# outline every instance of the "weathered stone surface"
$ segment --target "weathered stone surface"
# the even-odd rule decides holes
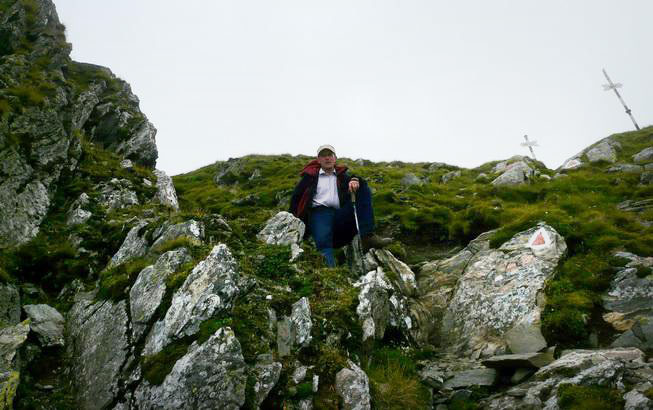
[[[178,211],[179,209],[179,205],[177,195],[171,178],[163,171],[159,170],[155,170],[154,173],[157,178],[157,197],[158,202],[173,209],[173,210]]]
[[[646,199],[639,201],[627,200],[622,202],[617,205],[617,208],[624,211],[633,212],[640,212],[648,210],[653,208],[653,199]]]
[[[66,326],[66,342],[71,360],[72,371],[75,375],[73,381],[78,392],[77,397],[78,406],[82,409],[91,409],[104,408],[112,402],[118,392],[120,371],[127,359],[129,350],[128,335],[128,319],[126,302],[122,301],[115,304],[109,301],[93,303],[93,294],[86,294],[81,296],[68,314]]]
[[[42,346],[64,346],[64,317],[54,308],[43,303],[38,305],[28,305],[22,306],[30,320],[31,330],[35,332],[38,336],[39,341]]]
[[[292,324],[289,317],[285,316],[281,320],[277,321],[277,349],[279,357],[283,357],[288,356],[291,352],[292,348],[294,344],[294,334],[292,330]]]
[[[653,348],[653,274],[639,278],[638,269],[651,269],[653,262],[653,257],[640,257],[631,253],[623,252],[616,252],[615,256],[628,261],[615,275],[607,292],[602,296],[603,306],[608,313],[604,315],[604,319],[613,325],[616,330],[625,331],[612,344],[616,347],[636,347],[644,350]]]
[[[389,298],[394,289],[390,284],[381,267],[376,270],[371,271],[354,284],[355,287],[359,287],[360,291],[358,297],[359,303],[356,310],[359,317],[362,323],[363,333],[363,341],[372,338],[379,340],[383,338],[386,328],[389,324],[390,318],[390,303]]]
[[[15,285],[11,284],[0,284],[0,328],[7,326],[12,326],[18,324],[20,320],[20,309],[21,309],[19,292]]]
[[[4,410],[14,409],[13,404],[20,379],[20,374],[16,371],[0,371],[0,409]]]
[[[128,159],[125,159],[120,162],[120,166],[125,169],[132,169],[133,167],[133,163],[132,161]]]
[[[16,368],[15,360],[18,350],[26,340],[30,329],[30,320],[26,320],[18,324],[0,329],[0,372],[4,372]]]
[[[645,162],[649,162],[653,160],[653,147],[647,147],[636,154],[632,156],[634,162],[640,163]]]
[[[417,289],[415,275],[409,267],[403,262],[394,257],[390,251],[383,249],[371,249],[368,255],[367,266],[382,266],[390,277],[391,282],[400,290],[402,294],[409,297],[414,296]],[[368,261],[373,257],[373,262]]]
[[[180,249],[169,251],[160,256],[154,265],[150,265],[141,271],[130,291],[130,303],[131,317],[134,335],[134,340],[140,339],[146,329],[146,327],[160,304],[166,291],[166,280],[169,275],[175,272],[184,264],[192,260],[190,253],[185,247]]]
[[[198,244],[202,243],[205,237],[205,228],[203,223],[193,220],[189,220],[184,222],[172,225],[165,223],[153,233],[154,242],[151,247],[155,249],[169,241],[181,238],[186,238]]]
[[[543,290],[545,281],[551,277],[560,259],[566,251],[566,245],[563,238],[550,226],[543,224],[536,227],[520,233],[497,249],[490,249],[476,253],[469,261],[462,276],[457,282],[456,289],[448,306],[442,322],[441,334],[446,336],[446,345],[453,350],[475,354],[490,353],[487,349],[488,343],[494,343],[499,348],[506,345],[506,332],[520,324],[539,326],[541,307],[537,295]]]
[[[171,341],[185,336],[189,336],[198,332],[201,322],[216,314],[231,308],[233,302],[239,291],[238,284],[240,276],[237,269],[237,264],[227,246],[223,244],[215,246],[209,255],[193,269],[183,284],[175,293],[172,299],[171,304],[164,318],[156,323],[147,338],[143,354],[150,355],[157,353]]]
[[[624,406],[624,410],[650,410],[653,406],[653,401],[643,394],[637,390],[633,389],[623,396],[625,402]]]
[[[441,177],[441,182],[445,184],[456,178],[460,177],[463,173],[459,170],[455,171],[452,171],[445,174]]]
[[[480,252],[489,250],[489,239],[493,232],[489,232],[480,235],[469,243],[466,247],[453,256],[444,260],[433,261],[423,265],[419,273],[417,298],[410,305],[411,314],[417,322],[414,337],[418,344],[431,344],[439,347],[442,343],[442,320],[457,283],[473,256]]]
[[[67,217],[67,225],[78,225],[86,222],[92,216],[92,212],[82,209],[90,203],[90,198],[86,193],[82,193],[78,199],[72,204],[68,212]]]
[[[401,182],[400,180],[401,185],[406,186],[404,187],[423,185],[424,182],[418,177],[412,173],[408,173],[402,177]]]
[[[534,176],[534,171],[525,161],[519,161],[509,165],[505,171],[491,182],[494,186],[511,185],[517,185],[523,183]]]
[[[132,159],[141,164],[152,168],[155,166],[158,155],[155,139],[157,130],[154,125],[145,118],[140,124],[133,127],[130,131],[130,138],[117,145],[116,152],[123,155],[126,158]]]
[[[295,302],[292,307],[291,318],[292,326],[295,336],[295,342],[298,346],[305,347],[309,345],[312,339],[311,333],[312,327],[311,313],[309,301],[307,297],[302,297],[299,301]]]
[[[653,373],[653,364],[644,362],[644,354],[637,349],[614,349],[593,351],[583,350],[571,351],[552,363],[538,370],[529,381],[516,386],[504,393],[500,393],[483,400],[479,403],[482,408],[502,410],[507,409],[513,410],[528,408],[535,408],[558,409],[559,405],[557,397],[559,387],[564,384],[572,384],[584,386],[598,385],[618,390],[625,394],[626,383],[636,388],[632,390],[640,391],[651,385],[649,381]]]
[[[607,141],[603,141],[593,146],[585,154],[587,158],[590,163],[596,163],[594,162],[604,161],[612,163],[616,162],[617,156],[615,149]]]
[[[241,347],[232,330],[228,326],[220,329],[203,344],[199,346],[196,341],[190,346],[187,353],[175,363],[174,367],[160,386],[154,386],[144,381],[136,390],[134,395],[137,408],[144,409],[177,409],[181,408],[204,409],[238,409],[245,404],[245,390],[247,378],[246,365],[242,356]]]
[[[537,315],[536,315],[519,322],[505,333],[505,339],[511,351],[516,354],[523,353],[538,352],[548,345],[541,332],[541,323]]]
[[[106,269],[109,269],[115,267],[133,259],[144,256],[148,250],[147,241],[144,235],[143,229],[148,223],[141,221],[129,231],[121,246],[114,256],[111,259]]]
[[[214,181],[218,185],[230,185],[237,184],[239,179],[244,178],[243,162],[239,159],[232,158],[227,161],[216,163],[217,171]]]
[[[354,362],[348,361],[348,368],[344,368],[337,373],[335,385],[336,391],[342,400],[342,408],[345,410],[364,410],[371,409],[369,387],[369,381],[367,375]]]
[[[646,185],[650,185],[653,184],[653,171],[644,171],[640,176],[640,184]]]
[[[305,226],[303,222],[288,212],[283,211],[276,214],[275,216],[268,220],[265,226],[257,236],[258,239],[268,244],[279,245],[284,245],[299,244],[304,236]]]
[[[510,368],[514,369],[523,368],[540,368],[545,366],[554,361],[553,349],[544,352],[538,353],[511,354],[494,356],[484,360],[482,362],[486,367],[498,369],[505,368]]]
[[[95,189],[101,193],[98,199],[100,204],[109,210],[120,209],[139,204],[137,195],[133,190],[132,184],[129,180],[113,178],[109,182],[99,184]]]
[[[456,373],[451,379],[446,381],[443,385],[444,388],[456,389],[465,387],[476,386],[491,386],[495,384],[498,376],[496,369],[472,369]]]
[[[278,381],[282,370],[282,364],[278,362],[273,361],[272,355],[268,354],[258,355],[253,371],[256,381],[253,388],[256,396],[255,401],[256,405],[260,406]]]
[[[639,173],[643,172],[643,167],[639,165],[629,164],[618,164],[609,168],[608,168],[607,172],[612,173],[618,172],[629,173]]]
[[[560,168],[562,170],[570,170],[578,168],[582,166],[583,164],[581,160],[577,157],[573,158],[566,160]]]

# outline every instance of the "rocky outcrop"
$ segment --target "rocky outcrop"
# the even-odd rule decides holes
[[[201,345],[195,342],[190,346],[187,353],[175,363],[171,371],[165,378],[162,384],[157,386],[144,382],[137,388],[134,394],[135,407],[142,409],[177,409],[182,408],[205,409],[239,409],[245,402],[245,390],[247,378],[246,367],[242,354],[240,345],[233,332],[228,326],[220,329]]]
[[[611,344],[615,347],[634,347],[644,350],[653,350],[653,270],[653,258],[645,258],[626,252],[617,252],[615,256],[628,262],[615,275],[608,290],[603,296],[603,305],[606,311],[603,317],[606,322],[610,323],[615,330],[622,332]]]
[[[201,322],[213,316],[230,308],[239,291],[238,285],[239,275],[236,262],[226,245],[221,244],[214,247],[210,254],[192,270],[182,286],[174,294],[170,306],[164,318],[156,323],[147,337],[143,355],[152,355],[158,352],[170,342],[185,336],[191,336],[197,333]]]
[[[594,163],[602,161],[612,163],[616,162],[617,158],[617,154],[615,149],[612,144],[607,141],[602,141],[589,149],[585,154],[587,158],[590,163]]]
[[[495,250],[491,249],[477,253],[470,261],[459,281],[442,321],[442,334],[446,335],[446,344],[451,349],[476,355],[491,355],[510,345],[507,336],[513,330],[524,334],[531,340],[531,344],[523,343],[535,351],[545,347],[546,343],[539,330],[542,304],[538,300],[538,294],[543,291],[545,281],[552,276],[559,260],[566,253],[566,245],[563,238],[552,228],[546,225],[541,225],[518,234]]]
[[[31,322],[31,330],[36,333],[41,346],[47,347],[52,346],[64,346],[64,318],[56,309],[48,305],[42,304],[37,305],[25,305],[23,308]]]
[[[579,168],[585,165],[585,163],[593,163],[602,162],[615,163],[617,160],[617,152],[621,150],[621,144],[611,136],[598,141],[577,154],[566,160],[556,171],[561,172],[567,171]]]
[[[180,249],[169,251],[160,256],[154,265],[151,265],[143,269],[139,274],[129,294],[131,317],[134,335],[134,340],[139,340],[145,331],[148,324],[161,303],[166,291],[166,280],[169,275],[175,272],[184,264],[192,260],[189,252],[185,247]]]
[[[68,315],[66,326],[68,353],[71,358],[71,368],[75,375],[73,381],[78,392],[77,397],[77,403],[81,409],[107,408],[119,394],[120,373],[129,356],[129,326],[126,301],[115,303],[109,301],[93,302],[93,294],[81,294]]]
[[[158,202],[165,206],[169,207],[176,211],[180,210],[179,209],[179,205],[177,195],[171,178],[163,171],[159,170],[155,170],[154,173],[157,178],[157,197]]]
[[[27,339],[28,334],[30,330],[30,320],[26,320],[16,325],[6,327],[0,330],[0,373],[6,372],[17,368],[16,358],[18,353],[18,350]]]
[[[148,242],[145,236],[144,229],[147,225],[147,222],[141,221],[131,228],[121,246],[114,256],[111,259],[107,267],[109,269],[122,264],[128,261],[145,255],[148,249]]]
[[[274,388],[278,381],[282,370],[282,364],[278,362],[274,362],[271,354],[263,354],[258,356],[253,371],[256,381],[253,388],[255,396],[255,405],[260,406],[273,388]]]
[[[188,239],[191,243],[199,244],[205,239],[205,228],[203,223],[193,220],[189,220],[184,222],[176,224],[171,224],[167,221],[153,232],[152,236],[154,240],[151,246],[151,248],[155,249],[170,241],[182,238]]]
[[[20,320],[21,305],[20,304],[20,296],[17,287],[11,284],[0,284],[0,328],[1,328],[18,324]]]
[[[496,186],[511,185],[517,185],[523,183],[534,176],[535,171],[524,161],[518,161],[508,165],[501,175],[494,179],[491,183]]]
[[[138,198],[136,193],[133,189],[132,183],[126,179],[121,179],[113,178],[106,183],[102,183],[95,188],[101,193],[97,201],[108,210],[120,209],[139,204]]]
[[[369,387],[369,380],[367,376],[359,366],[349,360],[348,367],[341,370],[336,374],[335,388],[342,401],[342,408],[345,410],[366,410],[371,409]]]
[[[616,391],[618,395],[622,397],[626,403],[640,403],[646,408],[651,405],[650,401],[640,393],[652,387],[650,381],[653,376],[653,364],[645,362],[643,353],[637,349],[613,349],[592,351],[580,350],[572,351],[567,353],[552,363],[538,370],[530,380],[526,382],[513,387],[503,393],[491,396],[480,403],[482,408],[502,410],[513,410],[528,408],[540,408],[553,409],[560,408],[559,392],[569,385],[590,387],[601,386],[603,390]]]
[[[653,160],[653,147],[647,147],[636,154],[632,156],[633,161],[639,163],[649,162]]]
[[[303,297],[292,305],[292,311],[290,316],[283,317],[277,324],[277,346],[279,357],[288,356],[296,347],[305,347],[309,345],[312,339],[311,331],[313,324],[311,317],[310,305],[308,298]]]
[[[90,202],[90,198],[86,193],[82,193],[78,199],[72,204],[68,212],[67,217],[67,225],[77,225],[85,223],[89,219],[91,218],[92,214],[90,211],[83,209],[88,206]]]

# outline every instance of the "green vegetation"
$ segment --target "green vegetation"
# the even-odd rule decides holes
[[[190,344],[185,342],[177,342],[169,345],[164,348],[158,353],[154,355],[144,357],[141,363],[142,367],[143,377],[150,383],[154,385],[160,385],[164,381],[166,376],[169,374],[177,360],[184,356],[186,353]]]
[[[129,290],[138,277],[138,273],[147,266],[153,263],[152,258],[138,258],[119,265],[110,269],[104,271],[100,273],[100,281],[97,295],[98,299],[110,299],[116,301],[126,298]]]
[[[368,359],[369,365],[364,369],[369,378],[372,400],[374,408],[391,409],[428,409],[429,395],[427,388],[420,381],[413,360],[404,354],[401,350],[384,347],[375,349]]]
[[[622,393],[618,390],[603,386],[585,386],[569,384],[563,384],[558,389],[558,397],[560,408],[564,410],[609,410],[623,408],[625,402],[622,397]]]

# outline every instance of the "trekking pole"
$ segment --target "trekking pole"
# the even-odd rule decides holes
[[[355,236],[352,244],[353,252],[358,254],[360,262],[360,275],[365,274],[364,258],[360,233],[359,223],[357,215],[356,204],[356,193],[353,191],[351,191],[351,197],[356,226],[357,232]],[[357,236],[358,240],[355,240]]]

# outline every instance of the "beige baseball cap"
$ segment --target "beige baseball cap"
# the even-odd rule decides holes
[[[317,150],[317,154],[319,157],[320,152],[324,150],[328,150],[332,152],[335,156],[336,152],[333,146],[326,144],[325,145],[321,145]]]

